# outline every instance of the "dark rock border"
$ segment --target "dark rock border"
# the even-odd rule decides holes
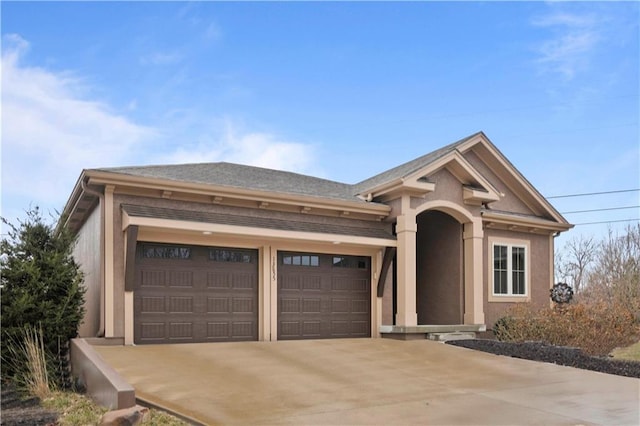
[[[31,397],[23,399],[21,394],[17,391],[15,387],[4,382],[1,394],[1,410],[2,412],[0,425],[22,425],[37,426],[53,425],[57,424],[58,414],[40,406],[40,400],[35,397]]]
[[[640,378],[640,362],[615,359],[604,357],[597,357],[586,355],[579,348],[561,347],[545,344],[541,342],[534,342],[514,343],[483,339],[470,339],[466,340],[453,340],[445,343],[453,345],[495,354],[536,361],[551,363],[610,374],[629,377]]]

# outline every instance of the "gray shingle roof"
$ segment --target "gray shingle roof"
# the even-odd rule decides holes
[[[262,190],[271,192],[293,194],[353,201],[360,200],[354,196],[351,185],[305,175],[289,172],[223,162],[212,163],[129,167],[107,168],[98,170],[103,171],[142,177],[158,178],[176,181],[218,185],[246,189]]]
[[[196,222],[249,227],[255,227],[279,230],[327,234],[357,236],[392,240],[396,239],[387,227],[381,223],[374,225],[367,221],[366,226],[352,226],[336,223],[317,223],[294,220],[290,218],[285,219],[250,216],[212,212],[191,211],[148,206],[130,205],[122,205],[122,209],[130,215],[135,217],[158,218]]]
[[[269,169],[223,162],[191,164],[122,167],[94,169],[99,171],[145,177],[164,179],[176,181],[218,185],[244,189],[261,190],[271,192],[359,202],[364,202],[355,195],[366,194],[368,190],[406,176],[429,164],[457,148],[458,146],[481,133],[479,132],[425,155],[353,185],[290,172]]]
[[[379,186],[407,176],[430,164],[445,155],[455,150],[458,146],[482,133],[478,132],[465,138],[434,151],[391,169],[358,183],[354,187],[356,194],[364,194],[369,190]]]

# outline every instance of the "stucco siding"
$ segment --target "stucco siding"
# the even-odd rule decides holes
[[[508,302],[492,302],[487,299],[491,290],[489,286],[491,282],[490,275],[493,271],[489,268],[491,252],[488,240],[492,237],[498,240],[529,240],[530,254],[529,252],[530,265],[528,265],[529,273],[528,291],[530,295],[530,303],[536,307],[549,306],[549,292],[552,279],[552,271],[549,235],[542,235],[485,229],[485,237],[483,253],[485,267],[483,280],[484,302],[484,309],[487,328],[492,328],[496,320],[503,316],[508,308],[516,304]]]
[[[101,215],[100,208],[96,207],[85,222],[77,235],[76,244],[73,251],[74,258],[79,265],[84,275],[84,285],[86,289],[84,306],[85,310],[84,318],[79,329],[79,337],[94,337],[98,334],[100,326],[100,318],[101,284],[102,280],[101,269]]]
[[[504,197],[497,201],[491,203],[492,209],[522,214],[535,214],[508,186],[504,184],[500,178],[472,151],[470,151],[464,154],[465,157],[474,168],[484,176],[496,189],[504,194]]]

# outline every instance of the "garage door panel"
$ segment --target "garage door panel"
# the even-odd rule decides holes
[[[322,277],[318,275],[311,276],[303,276],[301,280],[302,282],[301,290],[306,291],[321,291],[322,281]]]
[[[137,310],[143,313],[166,313],[165,297],[143,297],[138,300],[140,300],[140,306]]]
[[[320,338],[322,335],[321,331],[322,323],[319,321],[303,321],[303,325],[302,329],[303,329],[302,337],[307,338]]]
[[[231,334],[230,331],[230,327],[229,323],[225,321],[226,322],[211,322],[207,323],[207,338],[209,339],[228,340]]]
[[[150,244],[155,248],[151,251],[144,251],[147,243],[141,242],[139,246],[136,266],[138,279],[134,293],[134,343],[169,343],[246,340],[258,340],[258,273],[257,251],[213,248],[193,246],[184,251],[169,247],[165,250],[157,244]],[[211,250],[217,253],[218,258],[210,259]],[[183,256],[178,258],[162,256]]]
[[[279,309],[282,314],[297,313],[302,313],[301,308],[300,299],[296,298],[283,298],[279,300]]]
[[[193,287],[194,284],[193,273],[192,271],[170,271],[166,277],[166,285],[170,287]]]
[[[370,304],[369,300],[353,300],[351,303],[351,312],[355,314],[359,314],[368,315],[369,313],[369,308]]]
[[[225,297],[209,297],[207,300],[207,313],[213,314],[222,313],[227,314],[231,312],[229,298]]]
[[[194,325],[192,322],[170,322],[169,325],[169,339],[183,339],[194,340],[194,335],[193,331]]]
[[[279,281],[279,288],[282,290],[300,290],[300,275],[289,275],[283,276]]]
[[[303,300],[303,307],[301,312],[310,313],[321,313],[321,309],[322,301],[320,298],[306,298],[304,299]]]
[[[279,267],[278,282],[278,339],[332,338],[345,337],[370,337],[370,315],[371,311],[370,292],[370,278],[369,259],[364,257],[295,253],[282,253],[278,254]]]
[[[254,290],[257,281],[256,276],[257,275],[244,273],[244,274],[240,273],[232,276],[231,283],[232,283],[231,287],[235,290],[250,290],[248,291]]]
[[[232,298],[232,304],[233,308],[232,312],[237,313],[252,313],[254,310],[254,302],[255,302],[253,298]]]
[[[253,338],[254,334],[255,323],[251,321],[243,322],[236,321],[232,323],[232,327],[233,333],[232,338],[235,340],[250,340]]]
[[[169,312],[171,313],[194,313],[194,302],[193,297],[169,297],[169,304],[170,307]]]
[[[300,330],[302,325],[300,321],[283,321],[285,320],[279,322],[278,332],[280,339],[285,339],[298,338],[302,336]]]
[[[144,270],[140,272],[139,283],[139,287],[165,287],[165,271],[155,270]]]

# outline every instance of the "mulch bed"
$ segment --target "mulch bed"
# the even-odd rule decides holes
[[[578,348],[560,347],[537,342],[511,343],[494,340],[475,339],[457,340],[445,342],[449,344],[490,353],[524,359],[551,363],[616,375],[640,378],[640,362],[615,359],[607,357],[596,357],[585,354]]]
[[[48,410],[40,406],[40,399],[33,397],[23,399],[21,394],[11,385],[3,383],[1,394],[1,420],[0,424],[10,426],[19,425],[23,426],[28,425],[40,426],[57,424],[58,416],[56,412]]]

